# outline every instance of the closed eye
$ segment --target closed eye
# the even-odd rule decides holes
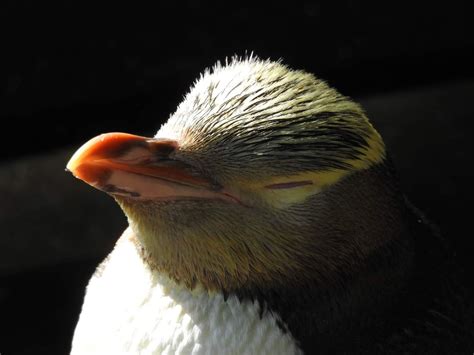
[[[273,190],[280,189],[287,189],[299,187],[309,185],[313,185],[313,181],[309,180],[306,180],[302,181],[296,181],[281,183],[272,184],[264,186],[265,188],[270,189],[275,189]]]

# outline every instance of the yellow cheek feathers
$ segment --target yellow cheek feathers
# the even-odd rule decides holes
[[[385,157],[385,146],[378,132],[369,124],[369,134],[367,138],[368,147],[361,151],[358,158],[344,161],[352,168],[346,169],[335,169],[320,171],[305,172],[290,176],[286,176],[274,177],[264,182],[252,182],[245,184],[247,189],[255,193],[268,203],[277,208],[284,208],[296,203],[302,202],[310,196],[318,193],[325,188],[334,184],[344,177],[355,171],[367,169],[376,164],[382,162]]]
[[[350,172],[347,170],[342,170],[337,170],[314,172],[307,172],[291,176],[279,177],[273,179],[262,188],[258,188],[259,195],[269,204],[277,208],[283,208],[293,204],[301,202],[310,196],[318,193],[326,187],[333,184]],[[282,185],[282,188],[277,187]]]

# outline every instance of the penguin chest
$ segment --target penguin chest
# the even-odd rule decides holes
[[[259,303],[241,302],[233,295],[226,300],[219,294],[210,294],[204,290],[189,290],[175,283],[165,276],[150,270],[140,257],[134,245],[129,240],[121,240],[104,264],[100,273],[96,272],[89,284],[79,321],[75,331],[71,354],[296,354],[301,353],[290,333],[285,333],[278,327],[276,318],[271,314],[260,315]]]

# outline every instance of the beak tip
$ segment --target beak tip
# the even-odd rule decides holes
[[[77,160],[74,159],[74,155],[68,162],[65,168],[65,171],[72,173],[74,175],[75,175],[74,173],[77,168]]]

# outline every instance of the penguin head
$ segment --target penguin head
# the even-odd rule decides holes
[[[201,285],[210,290],[230,291],[244,287],[277,287],[283,283],[297,286],[309,280],[334,279],[338,275],[355,271],[372,252],[396,237],[387,226],[397,221],[396,194],[389,188],[391,176],[384,171],[386,159],[384,143],[360,106],[309,73],[292,70],[280,63],[251,58],[237,59],[205,71],[195,83],[175,112],[152,139],[121,133],[109,133],[94,138],[78,150],[68,163],[68,169],[77,177],[114,197],[124,212],[149,265],[190,287]]]

